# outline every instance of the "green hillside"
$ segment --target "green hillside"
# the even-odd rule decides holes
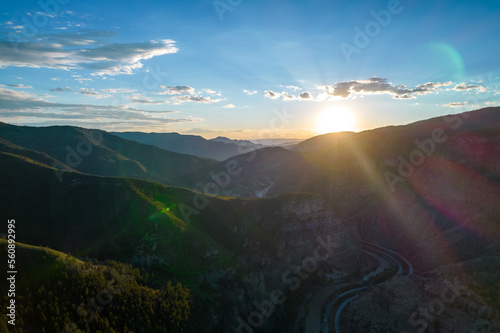
[[[204,318],[190,290],[179,283],[173,284],[169,281],[160,288],[153,288],[148,285],[148,278],[129,265],[110,260],[104,264],[96,265],[89,261],[83,262],[71,256],[51,249],[16,243],[16,265],[18,272],[16,284],[16,326],[7,325],[7,316],[0,318],[0,332],[18,332],[90,332],[94,333],[139,331],[144,332],[195,332],[203,328],[195,318]],[[7,256],[7,241],[0,238],[0,253],[3,258]],[[2,298],[2,308],[6,308],[7,297],[5,294]],[[5,280],[1,280],[2,290],[8,290]]]
[[[314,239],[314,235],[302,223],[295,214],[282,212],[282,205],[312,199],[313,195],[291,194],[273,198],[248,200],[207,196],[188,190],[135,179],[100,177],[67,171],[63,183],[57,180],[56,170],[22,156],[0,152],[0,161],[5,171],[0,174],[1,193],[0,200],[7,209],[2,211],[2,218],[16,218],[16,239],[23,243],[46,246],[83,258],[87,256],[102,261],[110,259],[129,263],[147,270],[151,275],[151,285],[159,289],[170,281],[178,281],[189,287],[208,316],[217,317],[216,323],[199,315],[195,322],[209,324],[211,331],[217,332],[235,324],[235,309],[244,309],[245,303],[236,296],[243,292],[253,296],[247,299],[250,305],[254,297],[265,297],[255,284],[246,280],[257,274],[264,274],[278,287],[282,282],[272,271],[286,270],[289,264],[280,260],[272,254],[287,250],[284,245],[294,250],[287,254],[289,262],[299,261],[305,255],[303,246],[297,247],[292,239],[288,239],[285,226],[293,224],[295,232]],[[271,319],[277,325],[289,315],[281,312]],[[293,312],[297,301],[289,301],[286,306]],[[194,201],[207,202],[201,207]],[[58,275],[52,281],[60,280]],[[299,300],[301,294],[295,293]]]
[[[37,152],[37,156],[31,152],[31,158],[63,170],[74,170],[85,173],[103,176],[125,177],[149,180],[159,182],[164,184],[185,186],[190,183],[191,177],[199,170],[214,164],[214,160],[165,151],[159,148],[124,139],[103,131],[67,126],[37,127],[17,126],[0,123],[0,150],[17,153],[22,149],[32,152]],[[64,177],[64,173],[60,172],[58,177],[61,181]],[[20,155],[29,154],[25,152]]]
[[[213,240],[203,234],[198,235],[199,231],[195,215],[190,219],[194,223],[189,226],[182,219],[178,206],[191,200],[194,194],[187,189],[165,187],[159,184],[124,178],[99,177],[70,172],[66,173],[64,181],[60,183],[57,178],[56,170],[36,163],[26,158],[0,152],[0,160],[5,169],[0,178],[3,190],[0,195],[2,201],[11,213],[16,214],[18,238],[23,242],[36,245],[45,245],[83,257],[110,258],[130,260],[136,256],[138,247],[153,247],[153,236],[157,238],[161,237],[161,244],[167,244],[171,248],[173,260],[167,264],[177,271],[191,271],[196,268],[201,269],[196,260],[200,255],[199,251],[210,245]],[[193,258],[192,262],[175,253],[182,252],[189,258]],[[201,247],[183,245],[195,243],[195,238]]]

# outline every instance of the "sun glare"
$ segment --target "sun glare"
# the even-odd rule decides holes
[[[320,134],[324,134],[333,132],[350,131],[354,131],[355,127],[355,119],[351,111],[345,108],[333,108],[335,109],[330,109],[323,112],[317,117],[315,131]]]

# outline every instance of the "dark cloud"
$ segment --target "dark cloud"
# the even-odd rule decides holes
[[[269,90],[265,92],[265,97],[273,99],[277,99],[281,97],[283,101],[304,100],[313,100],[313,99],[312,95],[308,92],[303,92],[297,95],[289,94],[288,92],[284,91],[280,93]]]
[[[299,99],[303,99],[301,100],[308,99],[312,99],[312,95],[308,92],[306,92],[308,91],[304,92],[298,95]]]
[[[23,84],[6,84],[5,86],[11,87],[14,88],[30,89],[34,88],[33,87],[29,85],[27,86]]]
[[[58,87],[56,88],[50,89],[50,91],[55,92],[71,92],[75,93],[74,90],[69,87],[61,88],[62,87]]]
[[[266,91],[265,92],[265,96],[272,99],[276,99],[279,98],[281,94],[280,93],[269,90],[268,90]]]
[[[486,92],[488,89],[483,86],[476,84],[472,84],[460,83],[453,88],[453,90],[458,91],[463,91],[476,90],[479,92]]]

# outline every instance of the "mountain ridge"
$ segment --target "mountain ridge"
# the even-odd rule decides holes
[[[0,124],[0,138],[5,141],[2,146],[6,149],[14,149],[5,144],[7,142],[27,150],[35,151],[47,155],[54,160],[52,166],[64,170],[75,170],[84,173],[109,176],[124,176],[155,181],[165,184],[183,186],[187,185],[192,174],[201,167],[215,164],[214,160],[166,151],[156,147],[121,138],[104,131],[68,126],[38,127],[27,127],[4,124]]]
[[[113,134],[123,138],[155,146],[168,151],[185,154],[222,161],[239,154],[243,151],[253,150],[262,147],[262,146],[251,143],[250,141],[238,142],[228,139],[230,141],[207,140],[200,136],[190,135],[185,135],[177,133],[163,133],[125,132],[110,132]]]

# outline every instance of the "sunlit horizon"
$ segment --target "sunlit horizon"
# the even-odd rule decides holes
[[[59,6],[49,13],[37,3],[5,3],[0,21],[0,68],[0,121],[12,124],[36,126],[69,125],[114,131],[174,132],[211,138],[219,136],[242,139],[265,137],[302,139],[328,132],[365,129],[404,124],[445,114],[476,109],[500,103],[500,75],[498,63],[499,44],[480,42],[496,40],[500,31],[495,14],[496,3],[481,5],[460,1],[437,7],[418,2],[395,2],[387,23],[376,13],[387,13],[387,1],[359,1],[341,6],[334,2],[322,2],[321,6],[302,2],[288,2],[286,12],[279,3],[249,2],[233,2],[230,9],[221,10],[210,1],[196,4],[181,2],[174,6],[166,2],[154,1],[146,5],[133,2],[115,3],[90,1],[82,3],[72,1]],[[355,124],[347,124],[340,117],[317,125],[317,113],[341,107],[350,109],[355,118]],[[110,16],[119,6],[120,14]],[[301,22],[316,22],[304,26]],[[430,29],[436,33],[421,33]],[[365,30],[373,26],[374,32]]]

